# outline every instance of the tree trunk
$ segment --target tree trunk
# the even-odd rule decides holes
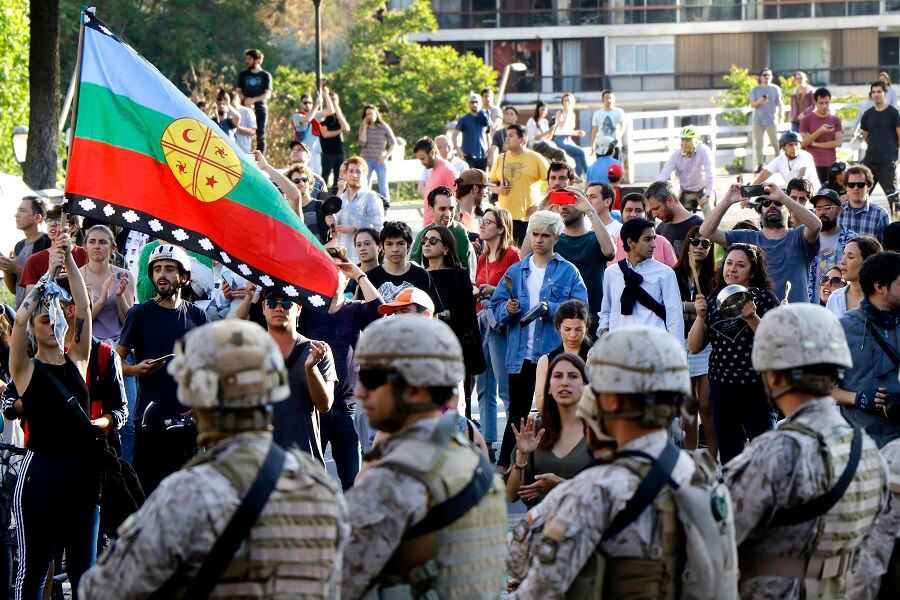
[[[59,0],[30,0],[30,50],[29,54],[30,98],[30,114],[26,161],[24,171],[24,182],[34,190],[56,187],[57,157],[59,138],[58,131],[60,83],[59,78]]]

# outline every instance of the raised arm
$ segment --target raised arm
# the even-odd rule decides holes
[[[283,194],[290,205],[302,220],[302,212],[299,208],[299,204],[301,197],[300,192],[296,185],[278,170],[273,168],[267,161],[262,153],[258,150],[254,150],[254,157],[259,168],[267,174]]]
[[[794,222],[805,225],[804,233],[804,237],[809,245],[814,245],[818,239],[821,230],[822,224],[820,220],[813,211],[811,211],[797,202],[783,191],[779,186],[772,184],[767,186],[768,193],[763,197],[770,199],[779,201],[786,206]]]
[[[72,254],[72,241],[67,234],[60,234],[54,242],[54,249],[59,248],[65,253],[65,260],[66,272],[72,297],[76,308],[74,327],[74,339],[67,352],[71,359],[77,363],[84,363],[85,370],[90,354],[92,330],[92,324],[90,300],[86,286],[80,270]]]
[[[728,191],[717,205],[713,209],[707,218],[700,227],[699,234],[722,246],[727,245],[725,233],[719,226],[724,216],[732,205],[740,201],[740,185],[736,183],[731,185]]]

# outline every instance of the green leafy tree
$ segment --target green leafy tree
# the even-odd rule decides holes
[[[367,0],[356,13],[356,22],[349,32],[350,53],[339,70],[328,78],[341,93],[343,110],[352,123],[358,123],[364,105],[375,104],[397,134],[411,144],[421,135],[439,135],[449,121],[466,110],[465,98],[469,92],[496,85],[496,73],[473,54],[460,54],[450,46],[428,46],[408,40],[409,32],[437,30],[437,23],[427,0],[415,0],[409,8],[397,11],[387,11],[384,0]]]
[[[758,84],[757,74],[751,74],[747,69],[731,65],[729,73],[722,78],[728,84],[728,88],[712,99],[714,104],[723,108],[744,108],[749,106],[750,91]],[[790,96],[796,86],[792,76],[790,77],[779,76],[776,84],[781,88],[783,102],[786,106],[790,107]],[[725,113],[721,118],[724,123],[730,125],[745,125],[750,123],[750,114],[734,113]]]
[[[18,125],[27,125],[29,117],[29,0],[0,0],[0,79],[3,83],[0,89],[0,172],[19,173],[21,169],[15,159],[10,141],[12,129]]]

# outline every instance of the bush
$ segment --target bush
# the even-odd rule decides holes
[[[749,74],[748,69],[740,68],[732,64],[729,73],[723,77],[729,87],[712,99],[713,103],[722,108],[745,108],[749,106],[749,100],[751,89],[758,84],[757,74]],[[796,86],[792,76],[788,77],[779,76],[776,84],[781,88],[783,104],[790,107],[790,96]],[[742,113],[734,112],[723,114],[721,118],[727,125],[745,125],[750,123],[750,113]]]

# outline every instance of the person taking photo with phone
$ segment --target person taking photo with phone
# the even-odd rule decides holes
[[[177,342],[188,331],[208,322],[207,312],[181,298],[183,288],[189,285],[191,274],[191,260],[182,248],[168,243],[163,243],[152,251],[148,263],[148,272],[156,291],[155,296],[147,301],[133,306],[126,315],[116,350],[123,360],[133,350],[136,364],[123,363],[124,375],[138,377],[137,407],[135,413],[135,436],[133,465],[147,497],[163,478],[179,469],[196,451],[196,429],[192,419],[184,418],[190,411],[177,400],[176,382],[164,368]]]
[[[830,112],[829,107],[831,99],[831,94],[829,90],[823,87],[816,90],[813,95],[815,102],[815,109],[801,118],[799,131],[802,135],[801,148],[807,150],[813,157],[818,178],[820,182],[828,182],[831,168],[836,159],[836,151],[842,144],[842,124],[840,118]]]

